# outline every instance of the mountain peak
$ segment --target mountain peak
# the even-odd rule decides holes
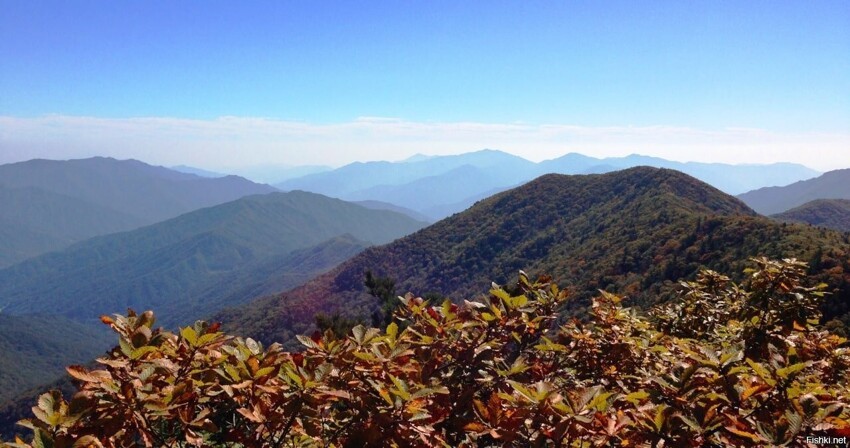
[[[511,281],[519,269],[535,274],[550,273],[563,281],[589,288],[579,296],[585,298],[601,287],[622,288],[641,279],[635,273],[653,278],[675,280],[684,273],[672,270],[664,274],[664,268],[652,261],[670,256],[661,249],[682,252],[696,241],[700,220],[742,220],[761,219],[743,203],[692,177],[672,170],[647,167],[636,167],[606,174],[580,175],[545,174],[523,185],[479,201],[472,207],[388,245],[367,250],[327,274],[284,294],[254,302],[252,311],[236,311],[215,317],[246,334],[266,340],[283,340],[291,329],[286,322],[311,322],[314,313],[340,311],[351,317],[369,316],[373,302],[363,288],[363,274],[366,270],[395,279],[398,294],[410,291],[420,294],[435,292],[457,299],[473,297],[494,281],[501,284]],[[247,316],[256,316],[258,308],[263,315],[276,316],[259,325]]]

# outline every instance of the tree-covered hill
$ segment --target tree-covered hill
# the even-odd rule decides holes
[[[106,348],[105,339],[91,336],[101,325],[98,316],[133,308],[167,310],[160,323],[168,327],[207,316],[224,307],[243,303],[253,298],[292,288],[332,268],[375,242],[384,243],[418,229],[425,224],[395,212],[370,209],[312,193],[292,192],[250,197],[194,212],[138,230],[90,239],[63,251],[44,255],[0,271],[0,391],[0,401],[61,374],[63,364],[86,362]],[[65,330],[56,331],[45,323],[52,322]]]
[[[0,300],[4,313],[15,314],[38,313],[55,313],[78,319],[95,320],[99,315],[123,310],[129,307],[140,309],[153,308],[166,310],[175,317],[170,324],[200,317],[224,305],[222,293],[240,285],[251,284],[245,279],[268,270],[269,263],[298,249],[308,248],[344,234],[372,243],[385,243],[414,231],[425,224],[391,211],[372,210],[342,201],[311,193],[292,192],[253,196],[189,213],[167,221],[129,232],[94,238],[57,253],[46,254],[0,271]],[[213,285],[226,280],[229,288],[212,290],[213,296],[201,294]],[[337,256],[331,256],[331,262],[343,261]],[[352,252],[341,250],[343,256]]]
[[[850,200],[844,199],[822,199],[812,201],[779,214],[772,215],[773,218],[785,222],[793,222],[810,224],[816,226],[820,226],[842,231],[850,232]]]
[[[828,172],[816,178],[799,181],[783,187],[767,187],[747,192],[738,196],[742,200],[759,213],[770,215],[784,212],[814,200],[821,199],[850,199],[850,169],[842,169]]]
[[[29,413],[32,401],[42,390],[50,388],[68,389],[71,385],[66,379],[60,379],[65,365],[84,363],[103,353],[112,341],[100,325],[87,325],[62,316],[52,315],[0,315],[0,435],[8,436],[15,432],[15,422]],[[216,281],[198,289],[195,297],[210,310],[229,304],[241,303],[248,299],[295,287],[362,251],[369,245],[346,234],[316,245],[271,258],[231,273]],[[163,320],[189,322],[203,315],[201,310],[190,308],[175,311],[175,317]]]
[[[549,273],[560,283],[573,286],[580,303],[584,303],[600,289],[626,294],[631,304],[642,305],[668,296],[678,278],[693,276],[701,266],[738,274],[744,267],[741,261],[751,256],[818,258],[814,271],[841,289],[834,291],[832,316],[846,311],[848,300],[847,276],[850,271],[850,240],[844,234],[796,225],[784,225],[759,216],[740,201],[704,183],[676,171],[641,167],[607,174],[580,176],[548,175],[482,201],[470,209],[385,246],[371,248],[329,272],[292,291],[255,301],[248,306],[224,312],[215,317],[237,332],[270,341],[291,341],[294,334],[310,331],[315,313],[340,313],[345,316],[369,319],[376,302],[363,287],[365,271],[395,280],[395,292],[417,291],[465,299],[488,287],[491,281],[506,284],[520,268],[530,274]]]

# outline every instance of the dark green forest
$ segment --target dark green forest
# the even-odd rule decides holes
[[[802,223],[820,227],[824,227],[850,233],[850,200],[844,199],[818,199],[778,214],[772,215],[772,217],[780,221]]]

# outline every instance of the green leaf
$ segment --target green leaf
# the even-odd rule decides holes
[[[299,375],[294,371],[291,369],[285,366],[284,371],[285,373],[299,388],[303,388],[304,384],[303,380],[300,375]]]
[[[387,326],[386,331],[387,336],[389,336],[393,341],[397,339],[398,330],[398,326],[394,321]]]
[[[769,370],[766,369],[762,364],[755,362],[747,357],[746,361],[759,377],[769,385],[772,387],[776,385],[776,380],[772,376]]]
[[[808,367],[808,362],[801,362],[803,363],[798,363],[787,367],[778,369],[775,373],[782,379],[788,379],[792,375],[803,370]]]
[[[255,372],[254,377],[255,378],[259,378],[270,374],[274,372],[275,368],[274,366],[270,366],[268,367],[262,368]]]
[[[227,373],[234,382],[238,382],[241,380],[241,376],[239,370],[232,365],[230,364],[226,364],[225,363],[224,368]]]
[[[159,349],[154,346],[143,346],[132,351],[129,356],[130,359],[135,360],[139,359],[147,353],[155,352]]]
[[[663,428],[666,419],[666,414],[665,412],[668,406],[663,404],[659,404],[657,408],[655,416],[653,420],[653,424],[655,429],[660,434]]]
[[[639,391],[628,394],[624,398],[625,400],[631,403],[636,406],[640,404],[640,402],[648,398],[650,394],[645,391]]]
[[[185,327],[179,331],[184,340],[185,340],[192,346],[197,346],[198,337],[196,331],[191,327]]]
[[[39,396],[38,401],[38,407],[49,414],[54,412],[56,402],[55,391],[51,391],[43,394]]]

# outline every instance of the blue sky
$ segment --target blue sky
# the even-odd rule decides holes
[[[490,146],[538,159],[572,151],[610,155],[678,146],[679,159],[706,159],[706,134],[728,161],[771,162],[771,145],[786,159],[801,151],[800,141],[831,150],[836,164],[850,166],[850,3],[844,1],[544,2],[526,1],[332,2],[6,1],[0,14],[0,139],[0,163],[35,156],[63,155],[55,146],[66,136],[67,157],[110,151],[119,135],[109,135],[108,128],[144,134],[145,152],[114,153],[119,156],[222,166],[235,163],[234,151],[248,152],[251,163],[344,163],[352,159],[402,158],[415,152],[463,152]],[[704,136],[672,141],[659,133],[644,145],[614,138],[625,130],[673,129]],[[582,130],[582,135],[609,129],[603,142],[569,136],[546,140],[547,124]],[[728,143],[741,128],[771,136],[756,145]],[[521,126],[521,133],[500,141],[485,126]],[[478,133],[458,139],[451,130],[478,125]],[[408,133],[398,137],[400,127],[427,127],[427,135]],[[363,121],[384,123],[383,127],[357,128]],[[735,154],[748,147],[754,154],[736,159]],[[212,141],[215,154],[202,154]],[[293,123],[311,129],[293,132]]]

